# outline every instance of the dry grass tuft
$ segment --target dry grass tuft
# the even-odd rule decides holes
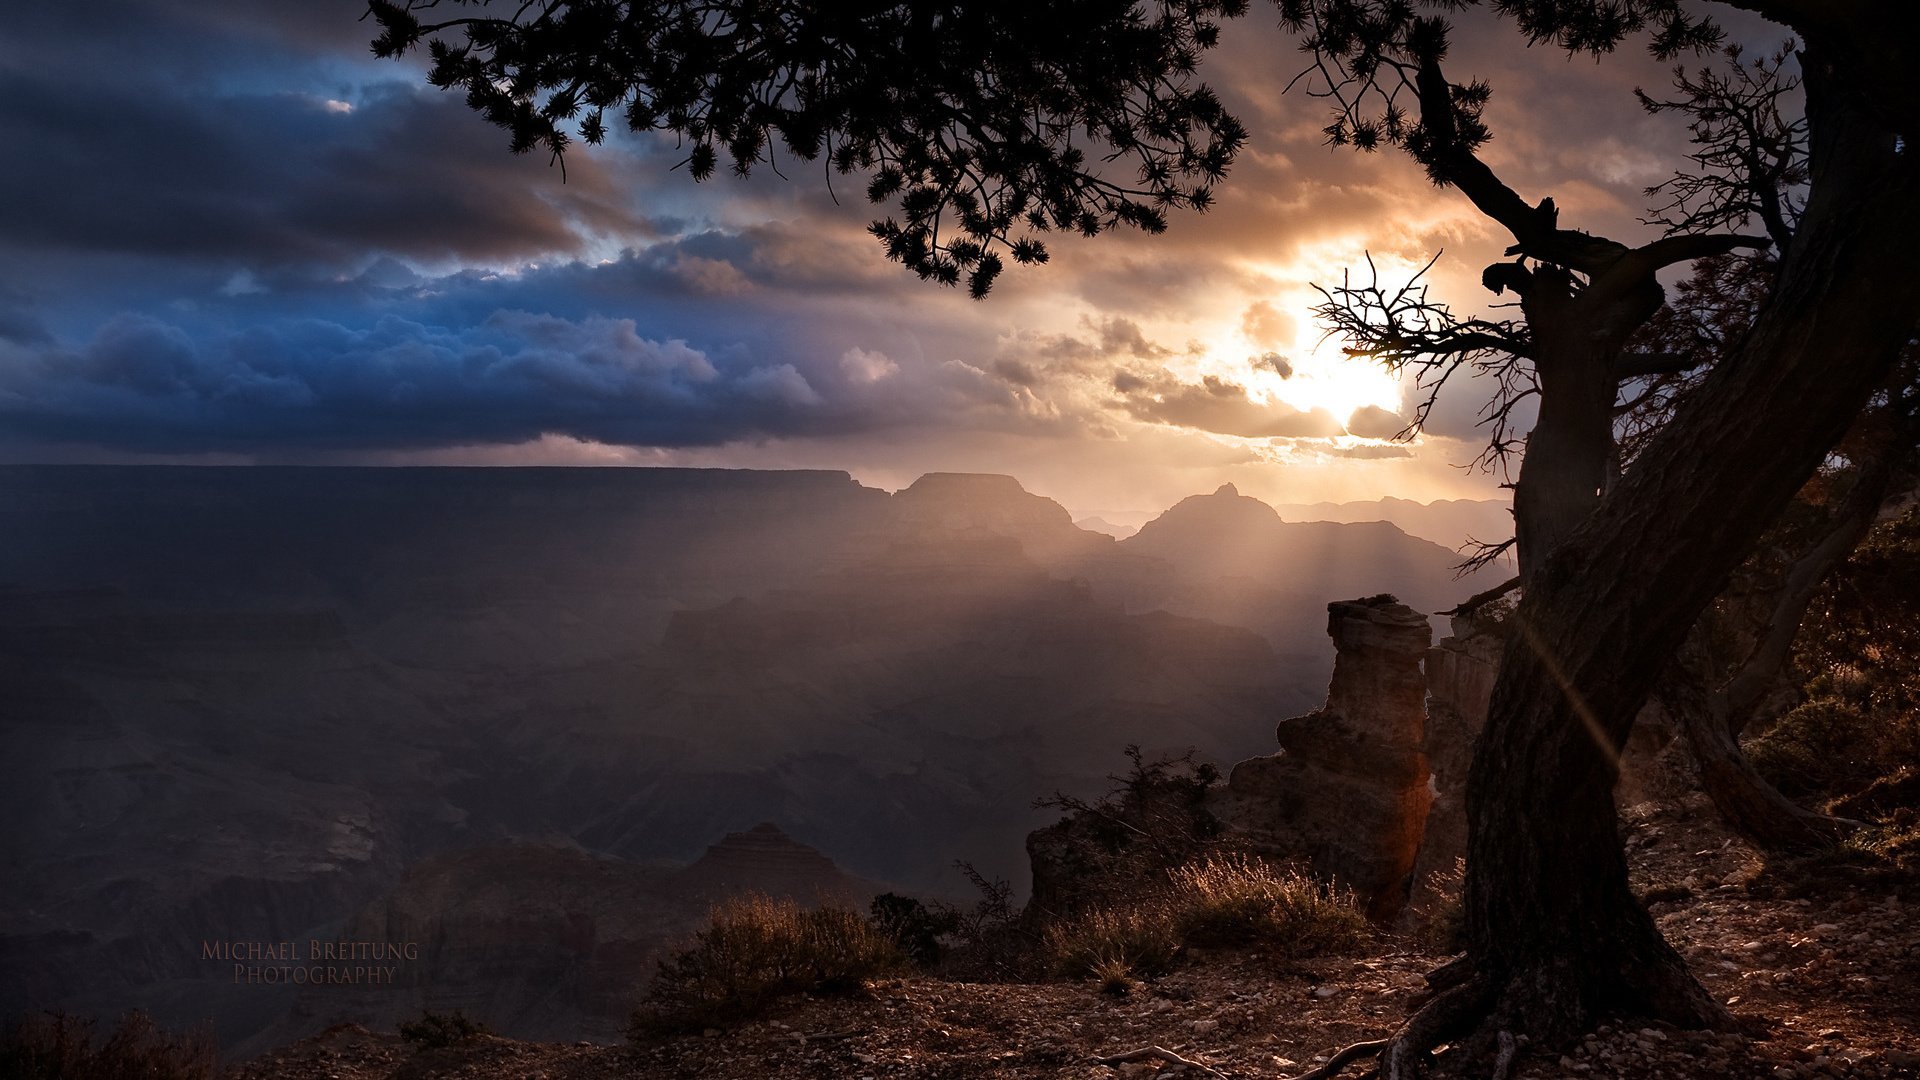
[[[1163,885],[1139,893],[1129,901],[1093,908],[1049,926],[1043,945],[1058,974],[1093,977],[1109,988],[1135,976],[1149,977],[1169,971],[1184,947],[1257,947],[1288,958],[1345,952],[1366,940],[1367,922],[1349,896],[1297,872],[1246,856],[1213,854],[1172,869]]]
[[[1096,976],[1107,983],[1117,971],[1122,977],[1158,975],[1170,970],[1182,943],[1172,909],[1161,895],[1148,895],[1133,903],[1097,907],[1048,926],[1042,945],[1056,973],[1072,977]]]
[[[1172,870],[1170,898],[1182,939],[1189,944],[1212,946],[1262,946],[1290,957],[1322,955],[1352,949],[1364,940],[1368,925],[1350,895],[1324,885],[1299,872],[1242,855],[1214,855]]]
[[[854,911],[834,907],[808,908],[789,900],[750,895],[727,901],[713,911],[709,924],[690,943],[662,962],[645,1007],[635,1015],[635,1035],[737,1021],[754,1015],[779,998],[802,993],[845,993],[859,991],[867,980],[905,967],[907,962],[891,935]]]

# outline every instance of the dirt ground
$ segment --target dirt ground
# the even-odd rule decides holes
[[[1106,1065],[1099,1060],[1156,1045],[1236,1080],[1296,1077],[1350,1042],[1388,1035],[1425,985],[1421,976],[1446,958],[1384,936],[1362,956],[1284,963],[1244,954],[1190,955],[1179,970],[1120,998],[1104,996],[1090,983],[990,984],[908,979],[878,983],[862,998],[796,999],[746,1026],[626,1046],[535,1044],[482,1036],[455,1047],[419,1050],[395,1036],[345,1026],[237,1068],[242,1080],[425,1080],[429,1078],[709,1078],[713,1080],[1007,1080],[1042,1077],[1076,1080],[1187,1080],[1204,1074],[1157,1057]],[[1879,879],[1840,866],[1774,865],[1726,834],[1699,801],[1629,811],[1625,822],[1635,879],[1664,931],[1742,1023],[1741,1033],[1688,1032],[1630,1022],[1605,1025],[1567,1053],[1524,1051],[1512,1074],[1518,1080],[1557,1078],[1920,1078],[1920,884]]]

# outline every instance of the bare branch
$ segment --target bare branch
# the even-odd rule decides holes
[[[1521,577],[1515,576],[1496,586],[1476,594],[1452,608],[1435,614],[1451,616],[1461,616],[1470,615],[1480,608],[1509,594],[1521,585]]]
[[[1124,1064],[1158,1059],[1218,1080],[1230,1080],[1226,1075],[1198,1061],[1184,1057],[1170,1050],[1157,1046],[1150,1046],[1119,1054],[1096,1059],[1096,1064],[1112,1067]]]

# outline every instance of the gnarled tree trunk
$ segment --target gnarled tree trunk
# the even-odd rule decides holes
[[[1611,792],[1624,739],[1658,676],[1746,552],[1839,438],[1884,376],[1914,326],[1913,298],[1920,293],[1920,179],[1915,161],[1873,117],[1823,93],[1830,77],[1808,56],[1809,111],[1815,121],[1813,195],[1774,295],[1737,353],[1712,373],[1599,507],[1529,578],[1469,779],[1466,911],[1473,990],[1492,1006],[1480,1030],[1518,1029],[1549,1045],[1571,1039],[1608,1013],[1649,1014],[1688,1025],[1712,1024],[1726,1015],[1696,982],[1630,893]]]
[[[1790,801],[1754,769],[1737,739],[1781,678],[1808,607],[1826,578],[1845,561],[1871,526],[1892,485],[1897,463],[1911,452],[1911,433],[1903,417],[1888,420],[1881,437],[1868,442],[1852,489],[1833,511],[1824,533],[1798,555],[1778,589],[1752,651],[1724,687],[1710,691],[1696,645],[1690,641],[1659,693],[1679,720],[1697,768],[1701,787],[1729,826],[1760,847],[1774,851],[1808,851],[1831,847],[1855,823],[1813,812]]]

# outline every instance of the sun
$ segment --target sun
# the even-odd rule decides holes
[[[1343,423],[1358,410],[1372,406],[1398,415],[1402,409],[1404,394],[1399,378],[1377,363],[1344,355],[1337,341],[1322,341],[1318,329],[1311,326],[1294,335],[1288,347],[1276,348],[1254,341],[1239,327],[1224,327],[1202,342],[1200,374],[1217,376],[1245,387],[1250,400],[1260,404],[1278,403],[1301,411],[1323,410]]]

